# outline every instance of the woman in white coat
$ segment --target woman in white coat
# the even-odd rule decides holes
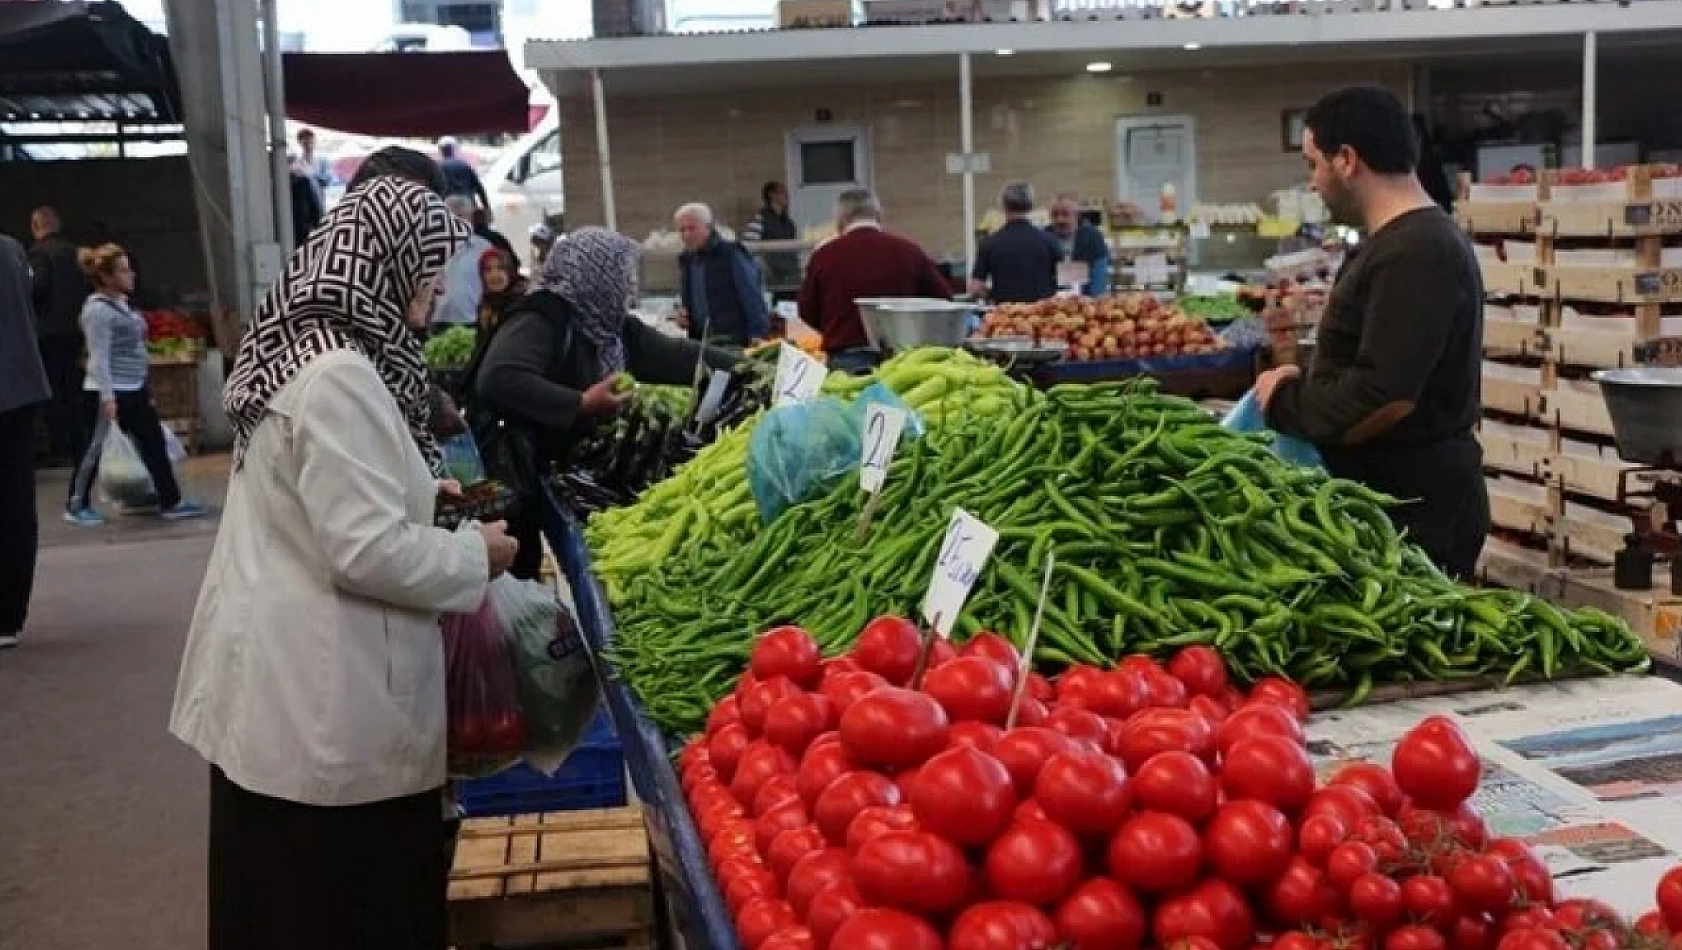
[[[442,950],[447,944],[445,840],[445,677],[438,613],[474,610],[517,549],[500,524],[446,531],[432,526],[441,456],[426,426],[428,381],[411,328],[426,325],[438,275],[470,231],[426,187],[382,176],[342,199],[297,251],[256,312],[223,397],[236,429],[235,464],[223,520],[191,625],[170,728],[210,762],[209,950]]]

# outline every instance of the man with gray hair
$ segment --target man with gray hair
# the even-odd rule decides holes
[[[442,295],[438,299],[431,323],[434,330],[441,330],[453,326],[476,326],[483,289],[479,266],[481,256],[495,245],[475,232],[446,266],[441,278],[443,282]],[[473,198],[465,195],[453,194],[446,198],[446,204],[453,214],[471,226],[474,218],[475,206]]]
[[[1050,205],[1050,223],[1047,230],[1059,244],[1061,266],[1068,268],[1072,283],[1080,293],[1090,297],[1101,297],[1107,292],[1109,270],[1112,258],[1107,241],[1098,228],[1082,219],[1080,202],[1074,194],[1065,192],[1057,195]]]
[[[769,310],[759,269],[751,254],[738,242],[726,239],[716,231],[712,210],[704,204],[690,203],[678,208],[673,220],[685,249],[679,257],[681,308],[677,318],[691,339],[739,348],[770,334]]]
[[[972,296],[998,303],[1032,303],[1054,296],[1057,291],[1057,266],[1062,257],[1061,248],[1053,237],[1033,224],[1030,218],[1035,203],[1033,188],[1027,181],[1012,181],[1001,192],[1000,203],[1007,220],[1005,225],[982,242],[972,266],[970,288]]]
[[[837,200],[837,237],[813,251],[799,295],[799,313],[801,320],[821,332],[829,368],[854,373],[868,372],[881,362],[882,354],[871,348],[855,300],[873,297],[907,297],[950,298],[950,288],[929,256],[915,243],[884,231],[881,224],[882,207],[876,196],[866,188],[844,191]]]

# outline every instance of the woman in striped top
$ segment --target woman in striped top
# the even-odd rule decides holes
[[[91,505],[90,492],[96,478],[101,451],[110,426],[115,423],[133,443],[147,469],[157,495],[160,517],[170,521],[204,516],[205,508],[182,498],[148,385],[149,359],[146,345],[147,329],[144,318],[131,307],[128,298],[134,287],[135,275],[125,250],[114,243],[79,251],[80,265],[96,288],[86,301],[79,321],[89,349],[84,387],[94,424],[94,436],[72,479],[65,520],[85,527],[104,523],[102,515]]]

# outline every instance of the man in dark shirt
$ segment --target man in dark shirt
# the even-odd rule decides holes
[[[797,241],[800,237],[799,227],[789,214],[789,194],[782,182],[770,181],[762,187],[762,206],[741,232],[740,239],[747,244],[770,241]],[[799,252],[775,252],[763,254],[774,303],[795,299],[790,289],[798,286],[802,278]]]
[[[490,204],[487,192],[472,165],[460,157],[458,142],[450,136],[438,140],[439,162],[446,184],[446,196],[461,195],[475,201],[477,206],[487,212],[487,220],[490,220]]]
[[[1057,266],[1062,257],[1061,248],[1055,238],[1032,223],[1030,215],[1034,207],[1034,193],[1030,183],[1017,181],[1007,184],[1001,194],[1001,205],[1007,219],[1005,225],[982,242],[972,269],[971,294],[978,299],[987,298],[996,303],[1032,303],[1054,296],[1057,291]]]
[[[31,214],[31,231],[35,242],[28,254],[32,283],[32,301],[36,318],[35,328],[40,358],[46,369],[52,399],[45,409],[53,455],[73,461],[85,454],[87,439],[91,437],[81,409],[82,377],[80,362],[85,344],[78,318],[91,289],[79,265],[76,246],[62,237],[60,217],[52,207],[40,207]]]
[[[1341,269],[1321,320],[1313,363],[1305,377],[1294,367],[1280,367],[1263,374],[1256,385],[1270,428],[1318,445],[1332,474],[1361,482],[1409,501],[1390,514],[1443,570],[1460,578],[1472,574],[1489,526],[1488,498],[1481,470],[1482,453],[1473,431],[1480,412],[1482,289],[1477,261],[1465,235],[1424,190],[1416,174],[1418,146],[1409,117],[1395,95],[1378,87],[1351,87],[1327,95],[1307,113],[1302,147],[1315,188],[1336,220],[1361,227],[1367,236]]]
[[[750,253],[738,242],[726,239],[716,230],[712,210],[700,202],[680,206],[673,219],[685,250],[679,256],[681,309],[677,318],[691,339],[727,346],[743,347],[770,334],[769,306],[765,300],[760,272]]]
[[[799,295],[800,319],[821,332],[830,368],[848,372],[867,372],[881,361],[881,353],[871,349],[855,300],[873,297],[910,297],[949,298],[950,288],[934,263],[917,244],[882,230],[881,207],[876,197],[864,188],[844,192],[837,201],[837,236],[817,249],[809,261]]]
[[[1050,205],[1051,222],[1047,230],[1058,243],[1062,263],[1084,265],[1087,277],[1076,290],[1089,297],[1103,297],[1108,291],[1109,270],[1112,260],[1107,240],[1099,229],[1081,218],[1081,208],[1077,196],[1067,193],[1057,196]]]

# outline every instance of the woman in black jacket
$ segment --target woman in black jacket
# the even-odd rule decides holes
[[[542,497],[536,480],[596,425],[623,409],[629,395],[615,387],[620,373],[627,372],[641,382],[686,385],[692,383],[698,358],[712,369],[730,369],[738,359],[734,353],[667,336],[628,314],[634,302],[640,246],[625,236],[600,228],[583,228],[556,242],[543,267],[539,289],[527,297],[495,328],[471,382],[469,418],[482,446],[488,446],[486,463],[495,477],[524,490],[520,514],[510,522],[510,531],[520,542],[521,552],[510,572],[517,577],[536,578],[540,564]]]

